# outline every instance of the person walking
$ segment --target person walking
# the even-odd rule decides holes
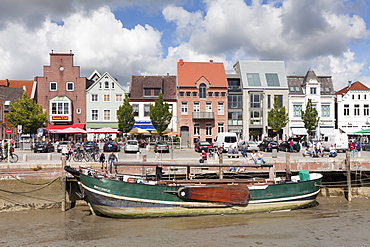
[[[354,141],[353,141],[350,143],[350,147],[351,157],[355,157],[356,145]]]
[[[207,160],[207,154],[204,149],[203,151],[202,149],[201,158],[199,161],[200,163],[204,163],[205,160]]]
[[[290,152],[293,153],[294,151],[294,149],[293,144],[294,146],[293,140],[290,140],[289,142]]]
[[[108,172],[107,167],[106,158],[104,153],[102,152],[99,157],[99,162],[101,165],[101,170],[103,173],[104,167],[105,164],[105,171]]]
[[[117,171],[117,166],[115,165],[114,164],[115,161],[118,161],[118,159],[116,155],[112,152],[111,153],[108,158],[109,166],[109,170],[112,175],[112,168],[114,165],[115,171],[115,173],[119,173]]]

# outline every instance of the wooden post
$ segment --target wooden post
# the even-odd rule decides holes
[[[347,200],[350,202],[352,201],[351,184],[351,170],[350,166],[351,166],[350,156],[350,152],[346,152],[346,160],[345,165],[346,163],[347,180],[347,188],[348,192],[347,196]]]
[[[286,169],[285,169],[287,174],[291,174],[291,167],[290,158],[290,154],[288,151],[286,154]]]
[[[222,167],[219,167],[219,179],[223,179],[223,172]],[[219,164],[223,164],[223,153],[220,153],[219,156]]]
[[[189,180],[190,179],[190,175],[189,177],[190,173],[190,166],[186,166],[186,180]]]
[[[66,164],[66,158],[63,154],[62,159],[62,174],[61,178],[62,194],[62,210],[63,212],[66,211],[66,170],[65,172],[64,168]]]
[[[275,167],[270,167],[269,172],[269,180],[274,180],[276,177],[276,171]]]

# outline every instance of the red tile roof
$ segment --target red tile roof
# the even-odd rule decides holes
[[[0,80],[0,86],[7,86],[13,88],[21,88],[25,87],[25,91],[27,92],[28,97],[31,97],[34,85],[34,81],[32,80],[12,80],[6,79],[4,80]]]
[[[336,95],[346,94],[349,90],[370,90],[370,88],[369,88],[360,82],[358,81],[355,82],[344,88],[336,92]]]
[[[196,82],[202,77],[203,77],[209,82],[211,87],[227,87],[228,85],[227,81],[226,74],[223,63],[210,61],[211,62],[185,62],[181,60],[177,64],[178,87],[194,87]]]

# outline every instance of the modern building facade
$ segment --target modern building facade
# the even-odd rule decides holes
[[[334,132],[335,126],[335,93],[331,76],[317,76],[314,71],[310,69],[305,76],[287,76],[289,91],[289,136],[306,136],[308,131],[304,128],[304,124],[301,118],[301,110],[305,111],[308,99],[311,99],[313,106],[317,109],[319,119],[319,126],[315,136],[320,139],[320,135],[330,132]]]
[[[346,133],[350,136],[355,134],[355,132],[365,129],[370,129],[370,88],[358,81],[353,83],[349,83],[349,85],[336,92],[336,98],[337,116],[336,114],[337,127],[342,131]]]
[[[241,138],[245,140],[254,140],[259,141],[268,136],[274,136],[279,135],[280,139],[288,134],[288,126],[276,133],[274,133],[272,129],[269,128],[267,123],[268,113],[273,107],[275,97],[278,98],[280,106],[285,106],[288,110],[288,87],[285,69],[285,65],[283,61],[238,61],[234,66],[235,73],[239,75],[243,92],[242,107],[242,115],[238,118],[242,118],[243,126],[242,131],[240,134]]]
[[[208,62],[185,62],[181,59],[177,64],[177,80],[179,123],[179,129],[181,137],[181,146],[192,146],[199,140],[213,142],[218,133],[228,131],[227,118],[227,91],[228,83],[226,78],[226,74],[223,63],[215,62],[211,60]]]

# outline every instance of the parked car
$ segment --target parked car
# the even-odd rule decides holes
[[[291,141],[283,141],[279,146],[279,150],[281,151],[290,152],[290,147],[289,142]],[[293,142],[293,152],[300,152],[300,148],[301,148],[299,143],[294,141]]]
[[[362,150],[365,151],[370,151],[370,143],[365,143],[361,145]]]
[[[54,145],[52,143],[44,141],[39,141],[41,142],[37,142],[34,146],[34,153],[41,152],[39,153],[43,152],[46,153],[50,152],[54,152],[55,150]]]
[[[277,151],[279,151],[278,147],[279,147],[278,143],[273,141],[269,141],[265,140],[266,141],[262,141],[258,146],[260,150],[267,152],[272,152],[272,149],[277,149]]]
[[[97,143],[93,141],[85,141],[84,143],[83,141],[82,147],[83,147],[85,151],[90,150],[94,150],[98,152],[99,151],[99,147],[98,143]]]
[[[140,147],[138,141],[136,140],[129,140],[125,142],[123,146],[123,149],[125,153],[130,152],[134,152],[136,153],[140,151]]]
[[[238,142],[238,146],[239,152],[244,144],[245,148],[246,146],[247,151],[251,152],[252,151],[259,151],[259,148],[258,143],[257,143],[253,141],[243,141],[245,140]]]
[[[69,141],[62,141],[58,143],[57,146],[57,152],[60,153],[64,147],[66,147],[72,143]]]
[[[202,150],[206,151],[207,153],[211,148],[212,150],[212,145],[207,141],[200,141],[196,143],[195,144],[194,148],[196,152],[202,152]]]
[[[103,150],[105,152],[119,152],[120,150],[120,145],[115,141],[108,141],[104,143]]]
[[[163,152],[161,153],[165,152],[169,153],[169,144],[165,141],[160,141],[156,142],[156,143],[154,147],[154,151],[155,153],[159,152]]]

